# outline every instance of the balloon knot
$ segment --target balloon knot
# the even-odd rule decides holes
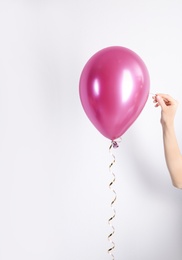
[[[119,147],[119,142],[121,142],[121,139],[117,140],[112,140],[111,143],[112,147],[115,149]]]

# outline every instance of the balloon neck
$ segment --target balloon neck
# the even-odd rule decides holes
[[[121,138],[120,138],[116,140],[112,140],[111,142],[111,146],[115,149],[119,147],[119,143],[121,142]]]

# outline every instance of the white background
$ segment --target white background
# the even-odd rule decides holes
[[[41,0],[0,0],[0,260],[70,260],[74,259],[85,260],[112,259],[106,252],[110,245],[106,238],[110,231],[107,221],[111,214],[110,203],[112,195],[108,187],[110,176],[108,168],[111,159],[108,149],[111,142],[101,135],[90,122],[82,109],[79,97],[78,88],[80,73],[87,60],[96,52],[105,47],[119,45],[132,49],[144,60],[150,73],[152,93],[161,92],[170,94],[181,102],[182,95],[182,0],[155,0],[151,1],[137,0],[94,0],[90,1],[78,0]],[[139,117],[123,136],[120,147],[114,151],[116,158],[115,166],[117,199],[116,207],[117,215],[114,221],[116,233],[113,238],[116,244],[115,258],[129,260],[182,260],[182,191],[173,187],[164,160],[160,119],[160,108],[154,108],[151,94],[145,107]],[[179,105],[175,125],[180,147],[182,147],[182,126],[180,121],[182,109]]]

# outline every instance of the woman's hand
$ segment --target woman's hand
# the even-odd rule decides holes
[[[159,93],[154,96],[153,95],[154,104],[155,102],[155,107],[161,107],[161,122],[162,126],[168,126],[173,125],[174,121],[174,119],[178,105],[178,102],[170,96],[166,94],[163,94]]]

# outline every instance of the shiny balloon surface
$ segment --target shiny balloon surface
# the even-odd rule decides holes
[[[115,46],[103,49],[93,55],[88,61],[84,67],[80,77],[79,88],[80,97],[82,105],[87,116],[100,133],[109,139],[113,140],[123,135],[128,128],[132,125],[141,112],[147,100],[149,93],[150,80],[148,71],[142,59],[134,52],[124,47]]]

